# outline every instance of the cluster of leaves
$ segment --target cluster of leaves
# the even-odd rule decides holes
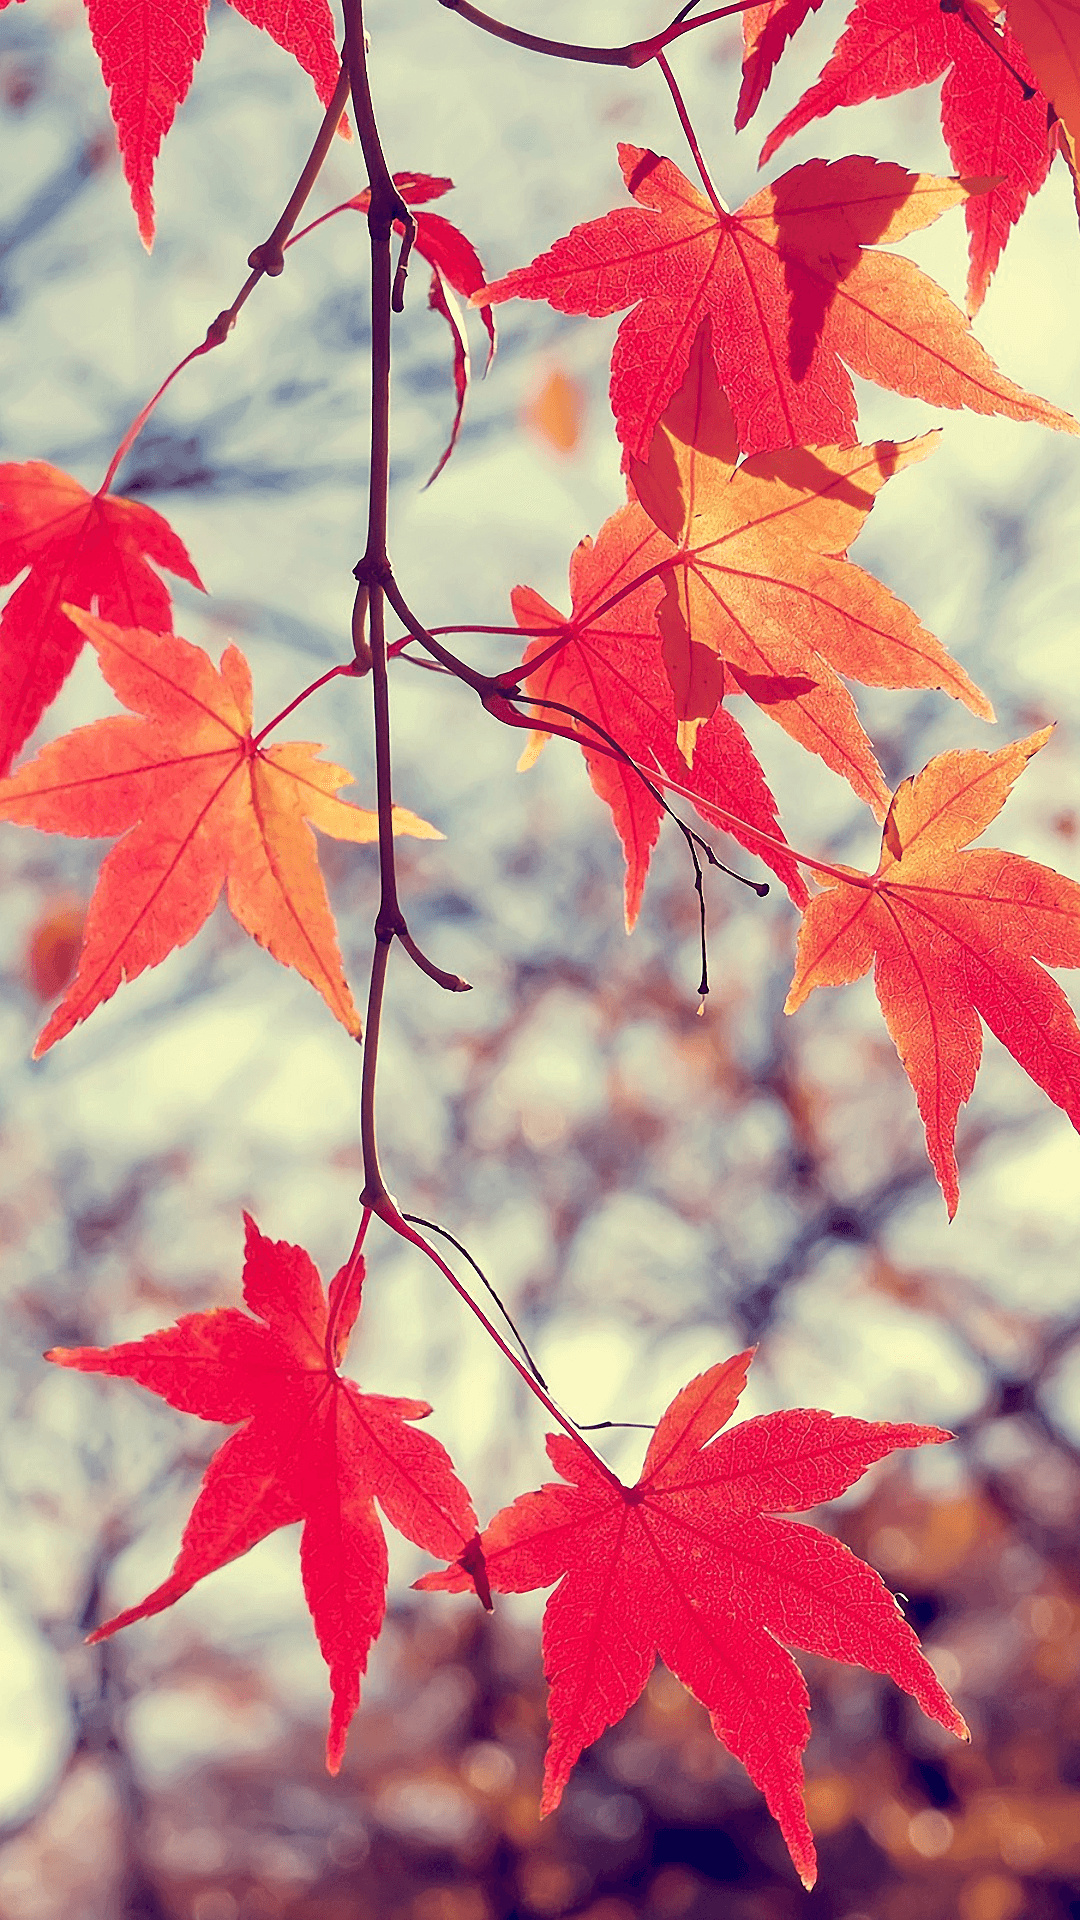
[[[548,1436],[548,1452],[563,1480],[519,1499],[478,1535],[470,1501],[440,1444],[408,1424],[431,1412],[426,1403],[364,1394],[338,1371],[360,1304],[363,1260],[353,1257],[325,1293],[304,1250],[265,1239],[249,1219],[243,1293],[252,1314],[230,1309],[184,1316],[173,1328],[108,1349],[55,1349],[46,1357],[67,1367],[133,1379],[182,1410],[213,1421],[244,1422],[210,1463],[171,1575],[144,1600],[96,1629],[95,1640],[173,1604],[201,1578],[282,1526],[302,1519],[301,1561],[304,1587],[334,1692],[326,1764],[337,1771],[371,1643],[383,1622],[387,1551],[373,1501],[405,1536],[454,1564],[417,1585],[475,1591],[489,1607],[492,1591],[527,1591],[561,1581],[544,1618],[552,1727],[542,1811],[554,1810],[581,1749],[626,1713],[645,1687],[656,1652],[710,1710],[718,1737],[743,1761],[779,1821],[798,1871],[812,1885],[816,1858],[802,1800],[801,1753],[809,1736],[806,1682],[777,1639],[888,1674],[944,1726],[963,1736],[967,1731],[884,1583],[846,1548],[819,1530],[769,1518],[837,1496],[891,1450],[948,1440],[939,1429],[844,1419],[805,1410],[749,1419],[715,1440],[735,1410],[752,1355],[744,1353],[697,1376],[676,1398],[655,1430],[638,1483],[628,1488],[571,1433]]]
[[[519,667],[492,680],[454,658],[398,603],[407,631],[507,724],[534,728],[528,762],[552,731],[577,741],[626,850],[626,924],[634,925],[662,818],[681,800],[768,864],[803,915],[790,1012],[816,987],[855,980],[873,964],[880,1005],[916,1095],[949,1214],[958,1205],[955,1123],[975,1083],[983,1020],[1080,1129],[1080,1027],[1046,966],[1080,966],[1080,886],[1023,857],[969,845],[991,824],[1045,732],[995,751],[945,753],[890,794],[846,683],[944,691],[990,722],[990,703],[915,614],[846,556],[884,484],[932,451],[935,437],[860,445],[852,373],[931,404],[1078,431],[1075,420],[999,372],[948,295],[891,245],[963,205],[970,235],[969,310],[977,310],[1013,223],[1059,149],[1074,170],[1080,119],[1080,41],[1062,0],[1011,0],[1006,25],[973,0],[949,8],[860,0],[823,75],[766,143],[766,153],[824,111],[928,81],[947,68],[944,129],[962,178],[937,178],[864,156],[796,166],[729,213],[711,183],[662,47],[709,20],[680,17],[623,63],[659,58],[701,174],[700,190],[668,158],[625,144],[618,151],[630,202],[574,230],[529,264],[489,284],[472,244],[441,215],[410,212],[452,184],[425,174],[388,175],[343,204],[402,235],[396,305],[411,244],[432,266],[430,301],[453,334],[455,415],[441,470],[458,437],[470,368],[459,294],[480,310],[493,348],[493,306],[523,296],[576,315],[621,313],[610,389],[628,499],[572,557],[569,615],[519,586],[511,610],[527,644]],[[482,1531],[443,1450],[412,1426],[427,1405],[363,1394],[338,1370],[360,1305],[361,1249],[372,1212],[421,1246],[385,1194],[370,1140],[358,1243],[326,1297],[308,1256],[249,1230],[243,1292],[254,1317],[226,1308],[121,1347],[53,1352],[61,1365],[127,1376],[200,1418],[244,1423],[211,1463],[170,1579],[98,1635],[171,1605],[199,1579],[281,1525],[303,1518],[302,1576],[334,1693],[327,1764],[337,1767],[384,1602],[387,1558],[374,1503],[412,1540],[451,1565],[418,1583],[480,1594],[558,1585],[544,1620],[552,1725],[544,1809],[555,1806],[579,1751],[633,1704],[657,1653],[711,1711],[715,1730],[763,1790],[806,1885],[816,1869],[800,1791],[808,1696],[787,1643],[887,1673],[954,1733],[965,1728],[878,1577],[825,1534],[770,1517],[831,1499],[889,1451],[947,1439],[940,1431],[785,1412],[724,1429],[745,1381],[748,1354],[709,1369],[683,1389],[658,1425],[636,1486],[623,1485],[531,1379],[564,1431],[548,1442],[561,1481],[518,1499]],[[76,975],[36,1044],[44,1051],[129,980],[194,937],[221,895],[252,937],[314,985],[351,1037],[361,1032],[310,830],[381,846],[383,942],[408,936],[392,887],[394,831],[438,837],[408,809],[366,811],[338,797],[351,776],[306,742],[262,743],[313,687],[255,733],[248,663],[230,646],[219,664],[175,633],[161,568],[202,588],[189,554],[160,515],[109,490],[146,407],[95,494],[42,462],[0,468],[0,563],[13,591],[0,625],[0,818],[46,831],[115,838],[88,910]],[[142,237],[153,236],[152,164],[201,51],[206,5],[88,3]],[[728,703],[746,696],[849,785],[885,825],[875,873],[832,865],[789,845],[761,765]],[[369,162],[375,152],[359,4],[345,6],[353,52],[339,60],[326,0],[252,0],[241,7],[313,76],[332,137],[351,70],[354,111]],[[88,638],[125,713],[77,730],[10,772]],[[748,10],[739,126],[748,121],[812,0],[772,0]],[[374,656],[359,628],[353,656],[317,681],[364,679]],[[360,588],[381,592],[393,573],[371,545]],[[222,344],[252,282],[194,352]],[[268,243],[252,257],[255,278],[277,269]],[[695,859],[712,845],[679,819]]]

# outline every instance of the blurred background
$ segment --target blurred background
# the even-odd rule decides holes
[[[0,1185],[5,1433],[0,1454],[0,1912],[3,1920],[559,1920],[952,1920],[1062,1920],[1080,1910],[1080,1141],[993,1040],[960,1133],[964,1199],[951,1229],[925,1157],[915,1105],[866,981],[783,1019],[796,917],[777,889],[762,903],[719,874],[708,875],[713,997],[697,1019],[697,907],[681,841],[664,837],[634,938],[623,933],[620,849],[574,749],[554,741],[528,775],[514,773],[520,746],[455,685],[402,667],[395,677],[396,794],[444,830],[445,844],[402,843],[403,894],[416,935],[475,991],[450,999],[397,959],[381,1066],[381,1142],[398,1201],[462,1238],[515,1314],[559,1398],[579,1420],[653,1420],[689,1375],[753,1340],[760,1346],[744,1413],[792,1403],[952,1427],[957,1444],[883,1465],[819,1520],[871,1560],[895,1590],[974,1731],[963,1749],[872,1675],[807,1659],[815,1729],[806,1765],[822,1878],[805,1896],[761,1801],[679,1685],[658,1668],[639,1706],[584,1757],[557,1817],[536,1818],[545,1723],[536,1595],[498,1608],[408,1592],[425,1556],[393,1541],[390,1610],[339,1779],[322,1770],[327,1681],[302,1600],[294,1529],[273,1538],[161,1616],[94,1650],[82,1635],[164,1576],[204,1464],[223,1435],[124,1385],[48,1371],[43,1348],[133,1338],[179,1313],[239,1298],[243,1207],[333,1271],[353,1240],[359,1179],[357,1052],[314,994],[218,913],[192,945],[128,988],[35,1066],[30,1045],[72,962],[101,847],[2,830]],[[28,0],[0,23],[0,414],[5,459],[46,458],[94,486],[132,414],[233,293],[291,188],[319,119],[307,81],[262,33],[214,3],[207,52],[156,173],[160,238],[148,259],[137,237],[78,0]],[[182,377],[129,458],[118,486],[158,507],[188,543],[211,596],[178,589],[177,628],[215,654],[233,637],[251,658],[261,720],[343,654],[364,510],[367,323],[362,220],[346,214],[304,243],[250,303],[228,345]],[[1076,444],[1036,427],[948,415],[863,388],[862,438],[945,427],[933,461],[892,481],[854,555],[910,602],[997,702],[995,734],[940,696],[859,695],[887,775],[896,780],[946,746],[986,744],[1058,720],[1000,827],[1004,844],[1075,874],[1080,859],[1079,468]],[[528,303],[500,308],[501,348],[447,471],[423,492],[452,417],[449,343],[417,269],[395,338],[393,552],[409,600],[428,622],[505,622],[519,580],[565,606],[568,553],[622,498],[605,386],[615,322],[573,322]],[[374,86],[391,165],[455,178],[439,210],[465,228],[494,277],[619,200],[617,137],[686,157],[660,76],[546,63],[481,36],[430,0],[371,0]],[[545,1476],[540,1412],[432,1268],[373,1231],[365,1312],[347,1364],[368,1389],[424,1396],[482,1515]],[[1014,237],[977,329],[1012,378],[1080,411],[1080,245],[1067,177],[1056,169]],[[759,142],[819,69],[842,23],[842,0],[824,0],[747,134],[731,133],[740,46],[737,20],[684,41],[675,60],[716,182],[733,206],[754,189]],[[871,866],[878,836],[845,787],[757,714],[740,711],[802,846]],[[811,127],[782,162],[860,150],[946,172],[933,87]],[[519,25],[604,43],[656,29],[660,0],[514,0]],[[337,682],[310,702],[295,733],[323,740],[374,803],[367,684]],[[377,883],[372,850],[321,844],[353,985],[364,981]],[[966,250],[958,213],[911,242],[912,254],[962,301]],[[86,657],[46,722],[49,735],[112,710]],[[338,142],[312,206],[320,212],[363,185],[357,149]],[[611,1464],[632,1475],[643,1435],[601,1436]],[[481,665],[509,664],[513,640],[463,642]]]

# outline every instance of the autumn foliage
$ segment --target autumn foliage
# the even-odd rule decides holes
[[[337,1769],[385,1604],[387,1553],[379,1515],[446,1566],[416,1583],[480,1596],[552,1587],[543,1625],[551,1724],[543,1811],[554,1809],[580,1752],[634,1705],[658,1656],[709,1711],[715,1732],[762,1790],[806,1886],[817,1871],[801,1786],[809,1697],[791,1646],[886,1674],[953,1734],[967,1731],[879,1575],[800,1515],[838,1495],[894,1450],[948,1441],[942,1430],[796,1410],[730,1423],[752,1355],[709,1364],[676,1396],[649,1441],[640,1480],[626,1487],[473,1301],[468,1302],[561,1430],[547,1440],[557,1480],[518,1498],[482,1528],[420,1401],[364,1393],[342,1372],[372,1219],[424,1252],[465,1291],[390,1194],[375,1148],[375,1077],[383,987],[392,947],[448,991],[466,989],[417,947],[397,885],[394,835],[442,836],[390,794],[392,681],[419,660],[455,677],[497,723],[528,732],[523,769],[552,737],[578,745],[625,852],[625,924],[635,925],[660,828],[683,833],[701,899],[702,995],[708,988],[702,868],[721,835],[778,879],[801,918],[787,1009],[868,973],[925,1125],[928,1152],[951,1217],[959,1203],[956,1120],[974,1090],[985,1025],[1080,1130],[1080,1026],[1050,968],[1080,967],[1080,885],[1040,864],[980,842],[1050,728],[1008,745],[941,753],[890,791],[852,687],[941,692],[990,725],[991,703],[920,618],[850,554],[881,490],[932,455],[939,435],[861,443],[853,375],[923,402],[1077,434],[1076,420],[999,371],[971,327],[1014,225],[1058,154],[1074,171],[1080,128],[1080,27],[1061,0],[1009,0],[1005,15],[974,0],[859,0],[820,78],[766,139],[763,158],[824,113],[944,79],[941,122],[957,175],[943,179],[863,154],[795,165],[730,212],[717,192],[670,67],[715,16],[683,13],[610,64],[660,66],[700,180],[651,150],[619,145],[626,199],[493,280],[463,231],[426,205],[451,190],[445,177],[388,171],[371,96],[361,3],[345,0],[343,51],[327,0],[231,0],[309,74],[325,116],[297,190],[237,295],[135,420],[96,493],[42,461],[0,467],[0,570],[13,587],[0,624],[0,819],[43,832],[112,840],[83,921],[68,906],[30,968],[43,998],[61,992],[35,1047],[43,1053],[130,981],[196,937],[221,895],[251,938],[317,990],[349,1040],[362,1032],[319,862],[316,834],[371,845],[381,884],[361,1067],[363,1179],[355,1246],[326,1293],[306,1252],[247,1227],[243,1299],[118,1347],[54,1349],[55,1364],[128,1378],[187,1413],[238,1427],[209,1465],[170,1577],[144,1600],[96,1629],[95,1640],[177,1602],[197,1581],[279,1527],[302,1519],[301,1578],[332,1686],[327,1765]],[[339,214],[367,222],[372,260],[372,435],[367,537],[343,659],[255,731],[248,661],[230,644],[218,663],[175,632],[168,575],[203,590],[193,559],[160,514],[111,490],[124,455],[187,360],[222,346],[257,282],[280,271],[285,248]],[[627,495],[571,555],[567,609],[507,580],[515,666],[486,675],[422,622],[398,587],[385,545],[390,341],[405,301],[410,250],[431,268],[427,299],[451,332],[450,429],[434,480],[458,444],[470,380],[469,325],[495,350],[494,308],[521,298],[569,315],[620,316],[609,387]],[[207,0],[87,3],[141,237],[154,238],[153,165],[202,52]],[[795,845],[786,828],[799,796],[776,794],[740,719],[753,706],[844,782],[884,828],[877,870],[862,872]],[[340,797],[353,778],[306,740],[270,738],[312,692],[332,680],[343,702],[373,694],[377,779],[371,807]],[[747,126],[814,0],[772,0],[746,9],[737,126]],[[87,641],[121,712],[25,751]],[[895,246],[921,228],[963,214],[969,239],[968,314]],[[330,144],[351,137],[369,184],[301,230],[295,226]],[[556,443],[573,444],[572,396],[562,391],[536,404],[557,411]],[[443,0],[475,27],[516,37],[461,0]]]

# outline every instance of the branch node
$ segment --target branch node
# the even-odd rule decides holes
[[[284,254],[280,240],[272,237],[253,249],[248,258],[249,267],[270,277],[277,277],[283,272],[285,263]]]
[[[372,551],[367,551],[353,569],[353,576],[361,586],[370,589],[377,586],[386,587],[394,579],[389,559],[383,554]]]
[[[210,324],[207,329],[203,345],[209,348],[216,347],[224,343],[235,322],[236,314],[232,308],[221,311]]]

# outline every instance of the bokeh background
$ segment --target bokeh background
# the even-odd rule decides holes
[[[381,1067],[383,1154],[398,1199],[462,1237],[518,1318],[558,1396],[580,1420],[652,1420],[690,1374],[752,1340],[760,1345],[745,1412],[793,1403],[951,1426],[957,1444],[883,1465],[819,1520],[868,1556],[895,1589],[974,1731],[961,1749],[876,1677],[807,1659],[815,1710],[807,1789],[823,1867],[815,1893],[802,1893],[760,1800],[681,1688],[658,1668],[639,1706],[586,1755],[557,1817],[536,1818],[545,1724],[536,1595],[483,1618],[472,1603],[409,1593],[424,1557],[396,1542],[389,1614],[339,1779],[322,1771],[327,1682],[302,1601],[293,1529],[206,1582],[173,1611],[91,1651],[83,1633],[163,1577],[201,1470],[222,1435],[123,1385],[48,1371],[43,1348],[135,1337],[179,1312],[238,1298],[243,1208],[334,1270],[356,1231],[358,1057],[316,996],[218,913],[194,944],[130,987],[36,1066],[28,1051],[66,967],[101,848],[6,829],[0,834],[2,1375],[0,1582],[0,1915],[3,1920],[560,1920],[947,1920],[1061,1920],[1080,1911],[1080,1141],[993,1040],[960,1135],[965,1197],[951,1229],[925,1159],[914,1104],[866,982],[783,1019],[796,916],[776,891],[761,904],[720,874],[708,876],[714,994],[698,1020],[696,899],[679,839],[662,841],[638,932],[623,934],[620,850],[574,750],[557,742],[521,777],[518,749],[456,685],[402,668],[395,677],[397,795],[443,828],[446,843],[401,846],[404,893],[417,936],[476,990],[451,999],[397,960]],[[48,458],[94,485],[131,415],[232,294],[287,195],[318,121],[306,80],[267,38],[215,3],[206,57],[157,171],[160,237],[150,259],[137,243],[81,4],[31,0],[0,19],[0,421],[6,458]],[[263,284],[226,347],[185,374],[128,460],[119,485],[160,508],[189,544],[211,596],[178,589],[178,628],[215,652],[231,637],[250,655],[263,719],[342,655],[365,500],[364,225],[346,214],[296,250],[281,281]],[[898,779],[939,750],[1059,724],[1004,816],[1007,845],[1075,873],[1080,859],[1079,462],[1076,444],[1037,427],[951,416],[866,388],[862,437],[945,428],[933,461],[891,482],[855,555],[910,601],[997,701],[996,735],[937,695],[860,698],[887,774]],[[409,599],[429,622],[507,620],[508,588],[523,580],[564,606],[568,554],[621,500],[605,387],[614,322],[573,323],[526,303],[501,309],[501,350],[446,473],[422,492],[450,423],[449,346],[417,269],[395,341],[393,551]],[[392,165],[454,176],[440,211],[463,225],[496,275],[618,199],[617,137],[685,156],[660,76],[545,63],[478,35],[430,0],[371,0],[374,86]],[[369,1389],[425,1396],[482,1515],[545,1475],[540,1413],[431,1267],[373,1232],[365,1313],[348,1364]],[[979,322],[980,337],[1015,379],[1080,410],[1080,245],[1067,177],[1056,171],[1018,230]],[[828,0],[784,63],[759,121],[735,139],[738,22],[685,41],[676,63],[717,183],[733,205],[753,189],[759,140],[818,70],[842,23],[841,0]],[[877,834],[844,787],[754,712],[745,718],[801,844],[870,865]],[[789,160],[860,150],[945,172],[934,88],[810,128]],[[664,23],[658,0],[515,0],[518,23],[569,37],[619,41]],[[339,682],[311,701],[296,732],[323,740],[374,797],[366,686]],[[349,969],[363,983],[376,892],[371,851],[322,845]],[[909,250],[962,300],[964,232],[953,214]],[[111,709],[85,658],[46,724],[56,733]],[[313,205],[320,212],[362,185],[357,149],[338,143]],[[631,1473],[643,1436],[604,1437],[611,1463]],[[475,660],[508,663],[512,640],[475,641]]]

